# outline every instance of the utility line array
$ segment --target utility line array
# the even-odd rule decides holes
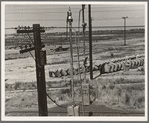
[[[9,5],[5,6],[10,8],[7,8],[8,10],[16,9],[16,8],[18,6],[19,8],[23,8],[23,7],[27,9],[28,8],[29,9],[30,8],[30,10],[34,10],[35,9],[35,6],[34,5],[31,5],[31,6],[25,6],[24,5],[21,7],[20,5],[15,5],[15,8],[13,8],[14,6],[13,7],[12,6],[11,7]],[[92,5],[93,6],[93,8],[99,8],[100,7],[100,8],[121,8],[121,7],[124,7],[124,5],[112,6],[112,5],[104,6],[104,5],[102,5],[100,6],[100,5]],[[65,6],[62,5],[55,5],[55,8],[54,5],[50,7],[51,10],[51,7],[52,7],[52,9],[57,9],[57,8],[66,9],[67,10]],[[39,6],[36,6],[37,8],[36,9],[42,10],[42,9],[49,9],[49,5],[46,6],[46,5],[44,5],[42,6],[41,4],[40,7],[44,7],[44,8],[39,8]],[[80,7],[76,7],[76,6],[74,6],[72,7],[72,6],[71,7],[72,9],[74,9],[73,7],[75,7],[75,9],[80,9]],[[135,7],[139,8],[140,6],[135,5]],[[129,6],[129,7],[132,7],[132,5]],[[34,6],[34,9],[33,6]],[[128,5],[127,6],[128,7]],[[52,4],[51,4],[52,5]]]
[[[26,9],[25,12],[12,13],[11,11],[10,13],[8,12],[4,14],[31,14],[40,13],[44,13],[48,14],[55,13],[59,14],[60,13],[65,13],[63,12],[56,12],[48,11],[40,12],[42,11],[30,12],[26,12]],[[115,12],[128,11],[136,11],[145,10],[143,9],[137,9],[133,10],[135,9],[131,10],[127,9],[129,10],[114,10],[110,11],[106,10],[102,11],[103,10],[99,11],[91,11],[94,12]],[[76,11],[72,12],[75,13],[79,13]],[[33,9],[36,10],[37,10],[37,9]],[[39,10],[40,9],[38,9],[38,10]]]
[[[91,27],[94,28],[123,28],[124,26],[93,26],[95,27]],[[64,28],[64,29],[68,27],[56,27],[50,26],[52,27],[42,27],[45,29],[49,29],[60,28]],[[130,28],[128,27],[146,27],[143,25],[136,25],[134,26],[126,26],[126,27]],[[18,29],[18,27],[11,27],[9,28],[4,28],[7,29]],[[71,27],[74,28],[83,28],[81,27]],[[88,28],[90,27],[85,27]]]
[[[34,19],[22,20],[19,19],[15,20],[4,20],[7,21],[67,21],[63,19],[43,19],[41,20],[37,19],[39,20],[36,19],[32,20]],[[122,18],[104,18],[100,19],[94,19],[94,21],[99,20],[115,20],[119,19],[120,20]],[[144,17],[131,17],[128,19],[139,19],[137,18],[141,19],[144,19]],[[76,20],[77,22],[77,19],[73,19]]]

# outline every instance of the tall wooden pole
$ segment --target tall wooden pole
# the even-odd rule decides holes
[[[80,80],[81,84],[80,82],[81,86],[81,91],[82,101],[82,105],[83,117],[85,115],[84,112],[84,101],[83,96],[82,83],[81,77],[80,66],[79,53],[79,47],[80,41],[79,40],[80,26],[80,16],[82,9],[79,11],[79,15],[78,26],[78,37],[77,48],[78,62],[78,69]]]
[[[83,33],[83,45],[84,57],[84,61],[86,57],[85,52],[85,28],[86,24],[84,18],[84,13],[85,5],[82,5],[82,19]],[[86,69],[84,65],[84,80],[86,84]]]
[[[73,78],[74,80],[73,75],[73,54],[72,41],[72,25],[70,21],[69,26],[69,30],[70,36],[69,34],[70,38],[70,49],[71,63],[71,78],[72,82],[71,80],[72,92],[72,99],[74,103],[74,82]]]
[[[125,29],[126,24],[125,20],[126,22],[126,18],[124,18],[124,45],[126,45],[126,37],[125,30],[126,28]]]
[[[41,59],[40,52],[42,48],[41,44],[40,29],[40,25],[38,24],[33,24],[34,36],[35,52],[36,68],[37,85],[38,97],[39,114],[39,116],[48,116],[47,105],[46,89],[45,78],[45,74],[44,65],[41,65]]]
[[[124,18],[124,47],[126,44],[126,18],[128,18],[127,15],[126,17],[122,17],[123,20]]]
[[[74,103],[74,83],[73,70],[73,53],[72,40],[72,22],[73,22],[71,9],[69,7],[69,11],[67,13],[68,18],[67,16],[69,24],[69,32],[70,46],[70,57],[71,61],[70,59],[71,71],[71,80],[72,94],[72,99]]]
[[[90,65],[90,78],[92,81],[93,77],[92,64],[92,24],[91,11],[91,5],[88,5],[89,21],[89,51]]]

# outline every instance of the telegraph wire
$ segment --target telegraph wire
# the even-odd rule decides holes
[[[51,19],[53,20],[49,19],[44,19],[42,20],[4,20],[7,21],[65,21],[67,20],[59,19]],[[121,20],[121,18],[107,18],[103,19],[94,19],[94,21],[99,20],[117,20],[115,19]],[[128,19],[136,19],[141,18],[139,19],[144,19],[144,17],[131,17]],[[73,19],[76,20],[78,19]]]
[[[27,34],[29,38],[33,44],[34,46],[34,43],[29,34],[27,32]]]
[[[60,106],[60,105],[55,102],[57,101],[54,101],[46,92],[46,96],[55,104],[59,107],[67,109],[66,108],[68,107]]]
[[[34,61],[36,61],[34,57],[30,51],[29,52],[32,57]]]
[[[33,14],[38,13],[36,14],[40,13],[43,13],[48,14],[55,13],[59,14],[60,13],[66,13],[64,12],[51,12],[50,10],[48,11],[42,12],[38,11],[34,12],[27,12],[13,13],[4,13],[7,14]],[[91,11],[94,12],[115,12],[128,11],[136,11],[145,10],[143,9],[135,9],[131,10],[127,9],[129,10],[115,10],[109,11],[111,10],[107,11],[108,10],[100,11]],[[75,11],[74,11],[73,13],[79,13]],[[35,10],[36,10],[36,9],[35,8]],[[38,10],[38,9],[37,8],[37,10]],[[25,9],[25,11],[26,11],[26,10]]]
[[[123,28],[124,26],[94,26],[91,28]],[[125,26],[127,27],[145,27],[145,25],[135,25],[133,26]],[[50,26],[52,27],[44,27],[45,30],[46,28],[48,29],[52,28],[50,29],[55,28],[67,28],[65,27],[56,27]],[[16,27],[11,27],[9,28],[10,27],[4,29],[12,29],[16,30],[18,28]],[[83,28],[81,27],[71,27],[74,28]],[[88,28],[90,27],[85,27]]]
[[[39,5],[41,6],[38,5],[24,6],[25,5],[21,6],[23,10],[24,9],[32,10],[37,9],[42,10],[49,9],[59,9],[57,8],[62,9],[66,9],[65,5],[58,5],[54,4],[53,3],[52,8],[51,7],[51,5]],[[102,5],[98,4],[100,5],[92,5],[94,9],[95,8],[100,8],[98,7],[103,8],[119,8],[124,7],[124,5],[115,6],[109,5]],[[20,7],[20,5],[15,5],[15,8],[13,6],[11,9],[10,7],[6,9],[8,10],[12,10],[16,9],[18,7]],[[73,9],[81,9],[81,5],[80,3],[80,7],[77,7],[73,5],[73,6],[70,7]],[[139,6],[136,5],[134,6],[133,7],[141,7],[138,5]],[[132,6],[131,4],[129,7],[132,7]],[[43,8],[38,8],[40,7],[45,7]],[[128,7],[128,6],[129,5],[125,6],[126,7]],[[10,5],[5,6],[7,7]]]

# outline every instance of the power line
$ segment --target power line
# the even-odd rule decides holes
[[[45,9],[55,9],[59,8],[62,9],[66,9],[67,7],[65,6],[67,5],[68,7],[69,5],[66,4],[66,5],[61,5],[52,4],[50,5],[21,5],[23,6],[19,5],[15,5],[15,7],[13,4],[13,8],[12,5],[5,5],[7,6],[5,7],[9,7],[8,10],[12,10],[17,8],[18,6],[19,8],[22,7],[23,9],[23,7],[27,9],[33,10],[34,9],[42,9],[40,10]],[[136,6],[130,5],[117,5],[119,6],[115,5],[117,6],[107,5],[102,5],[104,4],[100,5],[101,4],[97,5],[93,5],[92,9],[96,8],[100,8],[98,7],[103,8],[119,8],[123,7],[127,8],[128,7],[133,7],[131,6],[136,7],[138,7],[139,9],[140,5],[134,5]],[[71,5],[70,7],[73,9],[81,9],[81,3],[79,8],[78,6],[80,5]],[[11,6],[11,9],[10,7],[8,6]],[[40,8],[43,7],[45,8]]]
[[[52,12],[49,10],[50,11],[40,12],[39,11],[33,12],[27,12],[13,13],[4,13],[7,14],[30,14],[43,13],[48,14],[55,13],[59,14],[60,13],[67,13],[65,12]],[[145,10],[143,9],[135,9],[131,10],[127,9],[129,10],[110,10],[112,11],[108,10],[110,11],[105,10],[103,11],[91,11],[94,12],[115,12],[128,11],[136,11]],[[76,12],[74,11],[73,13],[78,13],[78,11]],[[35,10],[36,10],[36,9],[35,8]],[[26,11],[26,10],[25,9],[25,11]]]
[[[63,19],[49,19],[37,20],[33,20],[29,19],[31,20],[4,20],[7,21],[67,21]],[[114,20],[119,19],[120,20],[122,18],[105,18],[101,19],[94,19],[95,21],[98,20]],[[128,19],[136,19],[137,18],[144,19],[144,17],[131,17]],[[73,19],[76,20],[78,19]]]
[[[29,7],[29,6],[27,6],[23,8],[17,8],[16,6],[15,8],[7,8],[6,10],[14,10],[14,9],[20,9],[20,10],[24,10],[27,9],[27,10],[47,10],[47,9],[51,10],[51,9],[56,9],[57,11],[58,9],[69,9],[66,7],[65,8],[59,7],[56,5],[56,7],[55,8],[52,8],[50,6],[49,7],[40,8],[38,7],[38,8],[33,8],[33,6],[31,6]],[[80,8],[72,8],[72,9],[80,9]],[[30,7],[32,7],[30,8]],[[19,7],[20,7],[20,6]],[[35,7],[35,6],[34,6]],[[53,7],[53,6],[52,7]]]
[[[94,26],[91,28],[122,28],[124,26]],[[133,26],[125,26],[128,27],[145,27],[145,25],[135,25]],[[52,27],[44,27],[45,29],[47,28],[51,29],[49,28],[67,28],[65,27],[54,27],[50,26]],[[11,27],[9,28],[4,28],[7,29],[17,29],[17,27]],[[83,28],[81,27],[71,27],[74,28]],[[86,28],[88,28],[87,26]]]
[[[59,107],[63,108],[67,108],[68,107],[60,106],[60,105],[55,102],[57,101],[54,101],[46,92],[46,96],[55,104]]]

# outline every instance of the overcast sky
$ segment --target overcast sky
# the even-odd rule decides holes
[[[13,4],[15,5],[6,5],[5,8],[5,27],[7,28],[11,27],[26,26],[31,26],[34,24],[39,24],[46,27],[51,26],[64,27],[66,26],[66,22],[67,12],[69,10],[69,6],[71,8],[73,20],[74,20],[72,25],[76,27],[78,26],[78,23],[79,11],[82,7],[81,3],[76,5],[74,4],[62,4],[58,5],[54,4],[42,5],[33,5],[35,4],[27,5],[23,4],[21,5],[17,5]],[[93,18],[92,26],[123,26],[124,22],[125,21],[121,18],[124,16],[128,16],[127,22],[127,26],[141,25],[145,25],[145,5],[143,4],[107,4],[91,4],[91,15]],[[88,5],[86,5],[85,12],[85,21],[88,26]],[[6,33],[9,33],[13,31],[8,30],[7,29]],[[60,31],[57,29],[55,29],[55,31]],[[82,20],[82,14],[81,16],[81,22]]]

